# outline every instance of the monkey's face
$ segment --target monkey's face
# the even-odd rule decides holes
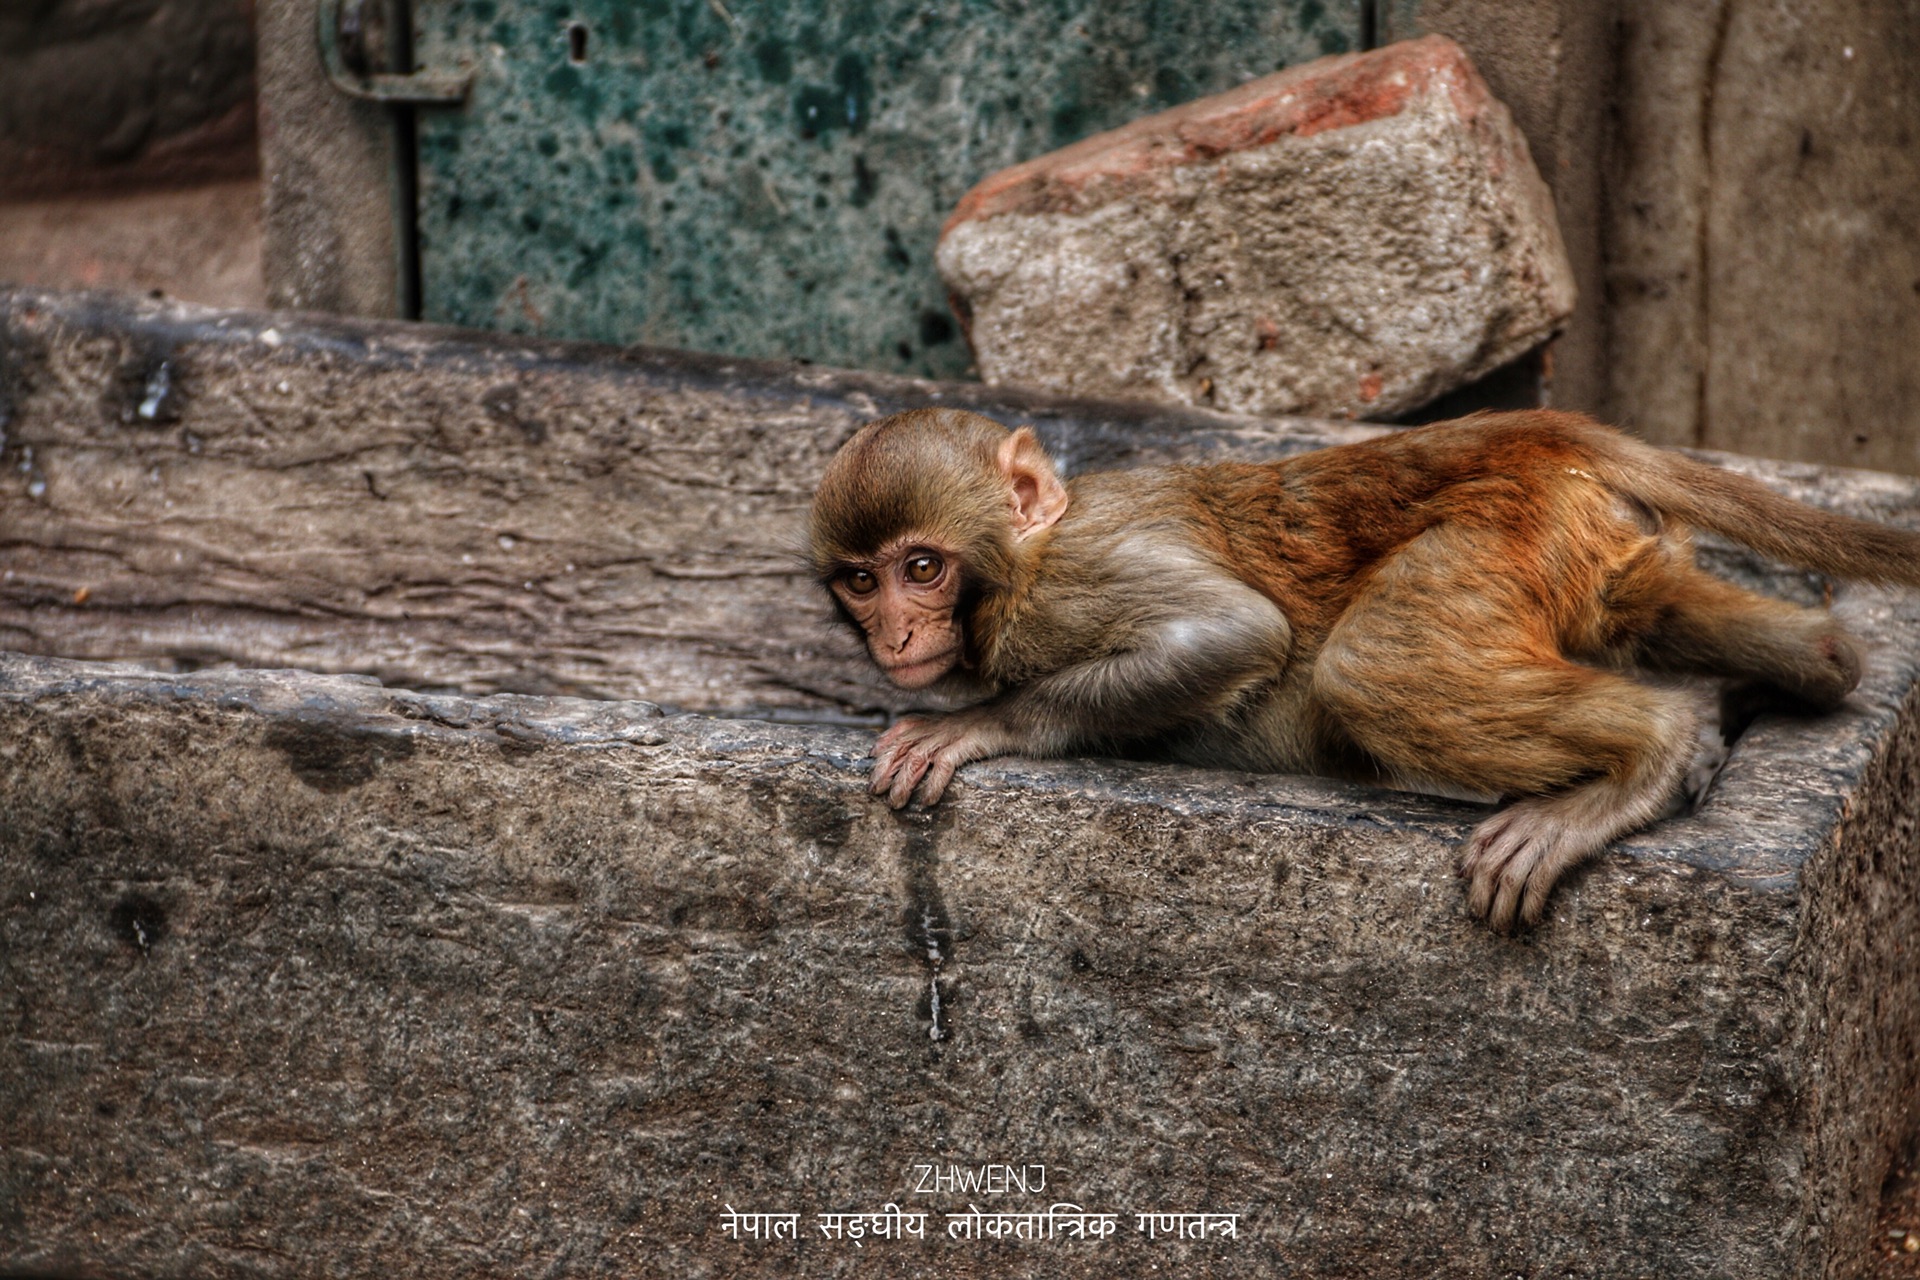
[[[908,540],[883,551],[870,560],[842,567],[830,580],[829,587],[846,613],[862,628],[870,655],[892,683],[907,689],[925,688],[953,670],[965,652],[964,633],[957,613],[962,581],[960,566],[950,551],[920,541]]]

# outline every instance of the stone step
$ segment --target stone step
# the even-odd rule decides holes
[[[386,1271],[430,1276],[560,1269],[648,1276],[1201,1273],[1228,1276],[1824,1276],[1856,1271],[1920,1063],[1920,595],[1839,586],[1834,601],[1874,654],[1861,691],[1834,716],[1757,721],[1700,810],[1633,836],[1561,887],[1540,930],[1501,939],[1468,918],[1451,862],[1477,807],[1322,781],[1090,760],[974,764],[937,811],[893,813],[864,792],[865,731],[664,713],[636,702],[486,692],[532,673],[603,670],[624,697],[710,688],[698,705],[844,715],[864,708],[853,664],[825,654],[784,704],[778,658],[818,599],[771,550],[795,530],[815,468],[860,417],[935,398],[1034,423],[1079,467],[1174,457],[1271,455],[1343,437],[1343,428],[1014,397],[993,390],[372,324],[14,292],[0,298],[7,431],[0,622],[15,653],[0,668],[0,1271],[245,1276]],[[568,613],[522,615],[521,549],[584,554],[602,541],[593,617],[567,667],[544,640]],[[1739,461],[1740,468],[1830,507],[1915,522],[1920,485],[1887,477]],[[134,671],[69,656],[191,665],[202,659],[396,673],[434,693],[293,671]],[[817,1215],[885,1209],[921,1214],[922,1237],[854,1241]],[[1148,1238],[1173,1213],[1235,1214],[1233,1237]],[[792,1213],[799,1240],[730,1237],[728,1211]],[[657,669],[619,610],[674,623]],[[1819,586],[1716,551],[1729,572],[1806,593]],[[376,609],[378,582],[413,605]]]

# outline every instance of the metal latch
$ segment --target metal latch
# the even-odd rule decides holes
[[[423,71],[408,73],[372,71],[373,25],[380,19],[373,11],[380,0],[319,0],[317,6],[319,47],[322,64],[331,82],[343,92],[360,99],[399,104],[455,104],[465,101],[474,77],[472,69],[456,72]]]

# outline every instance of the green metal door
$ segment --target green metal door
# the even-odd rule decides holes
[[[421,112],[418,127],[418,248],[423,318],[472,326],[953,376],[969,364],[931,260],[942,219],[981,176],[1147,113],[1313,57],[1364,46],[1367,0],[726,0],[414,0],[415,55],[423,67],[469,66],[477,73],[465,105]]]

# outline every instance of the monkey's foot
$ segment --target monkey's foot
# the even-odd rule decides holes
[[[1600,850],[1615,833],[1572,811],[1586,806],[1568,803],[1574,796],[1565,795],[1521,800],[1478,825],[1463,850],[1458,874],[1470,880],[1469,909],[1499,932],[1511,932],[1518,921],[1532,927],[1543,917],[1550,892],[1565,871]]]
[[[1730,758],[1730,749],[1722,736],[1722,730],[1716,719],[1701,724],[1697,734],[1697,745],[1680,786],[1662,817],[1695,812],[1705,802],[1708,792]]]

